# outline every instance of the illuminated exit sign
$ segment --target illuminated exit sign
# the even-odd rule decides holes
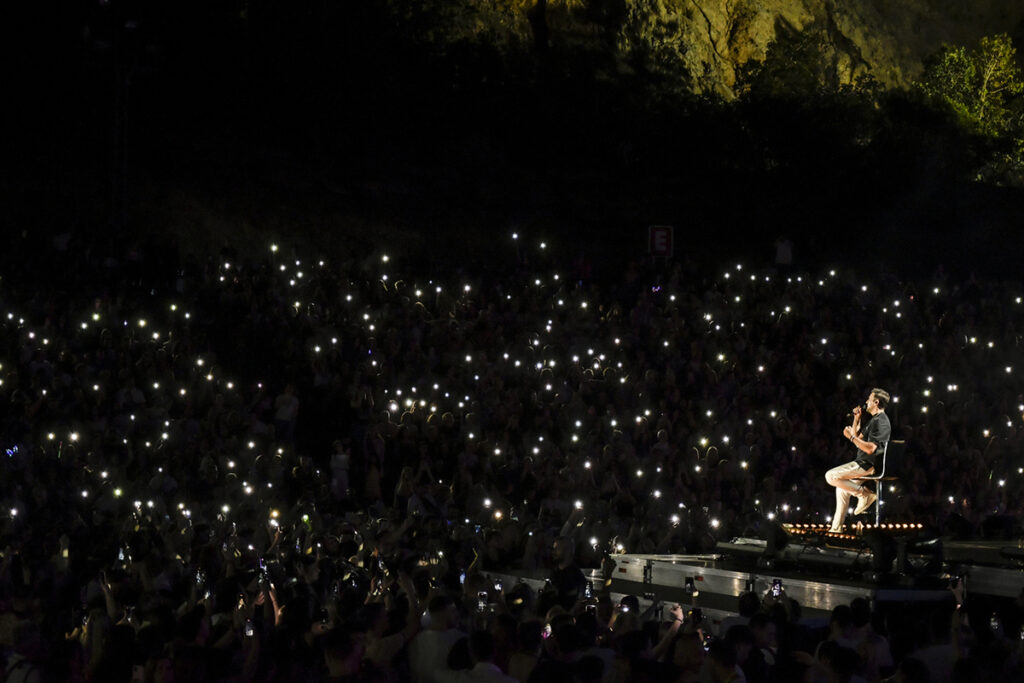
[[[649,253],[652,257],[660,257],[667,258],[673,256],[673,234],[674,230],[673,226],[653,225],[648,227]]]

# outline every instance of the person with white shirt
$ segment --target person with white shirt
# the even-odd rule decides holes
[[[428,607],[429,617],[429,626],[416,635],[409,647],[409,668],[413,683],[437,683],[436,673],[447,669],[446,662],[450,651],[455,642],[467,635],[458,629],[459,614],[456,603],[449,595],[441,594],[430,599]]]
[[[275,411],[274,415],[275,433],[278,439],[291,443],[294,439],[295,427],[300,403],[296,393],[296,386],[292,383],[288,383],[283,392],[276,397],[274,405]]]
[[[495,651],[495,644],[493,634],[485,630],[477,630],[470,635],[469,642],[470,652],[474,665],[469,671],[460,671],[446,670],[438,672],[437,679],[439,683],[518,683],[517,679],[507,675],[494,663]]]
[[[26,619],[17,622],[14,627],[14,648],[7,662],[6,669],[0,669],[0,680],[21,683],[39,683],[42,679],[38,657],[41,649],[40,628],[35,622]]]

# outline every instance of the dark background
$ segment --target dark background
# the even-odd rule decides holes
[[[15,114],[4,137],[3,196],[11,234],[32,242],[70,229],[78,240],[114,245],[128,239],[194,249],[259,241],[268,234],[327,246],[392,240],[431,267],[449,267],[487,253],[514,231],[547,237],[570,258],[580,252],[609,268],[624,256],[643,257],[647,224],[676,225],[676,253],[715,261],[736,256],[771,261],[778,236],[794,239],[799,265],[831,261],[925,275],[941,263],[947,271],[1015,273],[1024,193],[972,181],[977,145],[948,118],[904,91],[858,95],[813,92],[754,96],[730,103],[689,96],[654,100],[650,74],[614,80],[600,78],[600,53],[509,54],[477,45],[439,55],[418,40],[417,26],[397,23],[380,2],[175,1],[33,4],[31,19],[6,22],[12,52],[8,106]]]

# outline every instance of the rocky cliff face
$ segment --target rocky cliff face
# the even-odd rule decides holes
[[[660,0],[661,8],[675,24],[685,47],[682,56],[697,92],[714,92],[729,99],[737,95],[737,74],[751,60],[764,60],[770,46],[783,32],[792,35],[811,30],[820,34],[831,78],[839,84],[848,84],[868,73],[888,88],[906,85],[921,73],[923,60],[938,50],[942,44],[973,44],[982,36],[1005,32],[1024,38],[1024,2],[1017,0]]]

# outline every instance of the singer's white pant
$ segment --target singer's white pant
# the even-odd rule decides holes
[[[825,478],[828,483],[836,488],[836,508],[832,523],[832,528],[837,529],[843,524],[850,502],[851,496],[859,496],[871,492],[862,485],[851,480],[870,475],[874,472],[874,468],[864,470],[855,460],[831,469],[826,473]]]

